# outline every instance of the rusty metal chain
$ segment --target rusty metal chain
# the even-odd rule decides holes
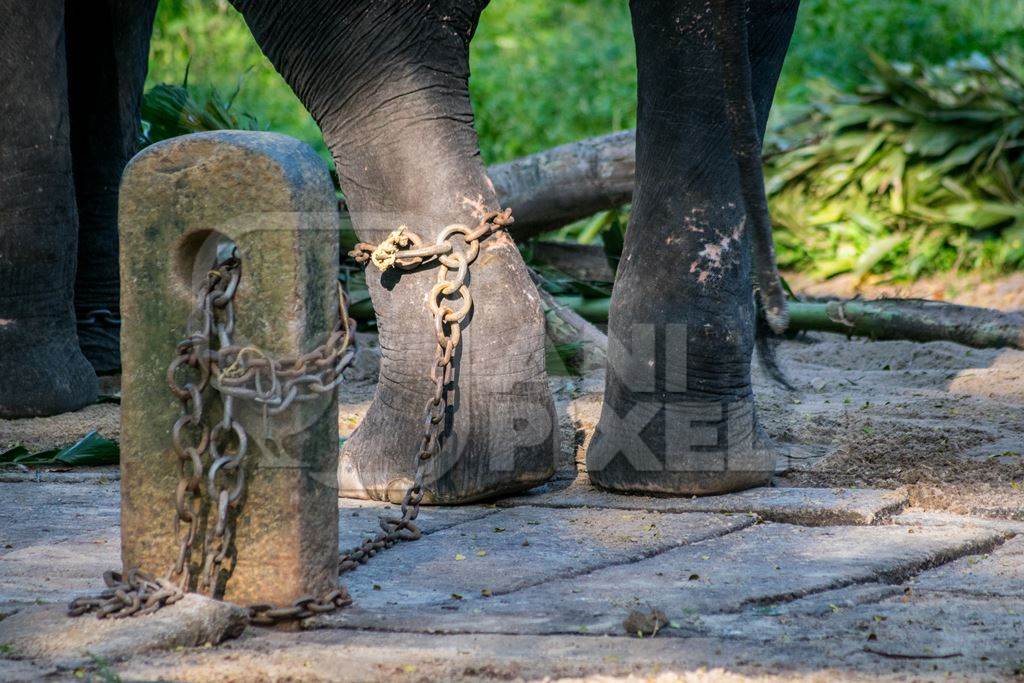
[[[346,298],[339,286],[339,321],[326,342],[307,354],[274,360],[254,347],[238,347],[233,344],[234,320],[233,300],[241,277],[240,261],[233,256],[215,265],[196,294],[199,320],[191,334],[179,344],[167,371],[168,386],[182,404],[182,413],[172,428],[172,445],[179,463],[179,479],[176,486],[174,528],[179,554],[165,577],[156,579],[134,568],[124,576],[111,570],[103,576],[108,589],[97,596],[77,598],[67,606],[70,617],[96,611],[99,618],[148,614],[181,599],[190,589],[193,579],[191,558],[198,532],[203,501],[204,470],[207,496],[215,506],[216,519],[205,536],[202,572],[197,581],[197,591],[215,597],[222,593],[220,570],[232,549],[233,528],[232,515],[245,493],[245,458],[248,448],[248,433],[234,415],[235,398],[250,399],[262,405],[269,414],[281,413],[295,401],[310,400],[335,389],[354,356]],[[257,604],[249,608],[250,623],[264,625],[321,614],[352,603],[346,590],[338,586],[319,599],[308,595],[283,608]],[[204,407],[202,392],[210,385],[222,396],[222,418],[212,429],[203,423]],[[193,371],[193,380],[180,384],[176,377],[183,367]],[[214,351],[210,342],[215,333],[219,347]],[[186,427],[193,437],[187,446]],[[206,470],[204,460],[211,460]]]
[[[352,571],[379,552],[401,541],[418,539],[423,535],[415,522],[425,493],[426,478],[434,457],[440,452],[446,412],[452,401],[454,371],[453,355],[461,340],[462,322],[472,310],[472,297],[466,282],[469,267],[479,255],[479,241],[513,222],[510,209],[486,213],[474,230],[460,224],[449,225],[439,233],[433,244],[425,245],[424,240],[403,226],[394,231],[378,246],[360,242],[350,254],[360,265],[371,262],[383,272],[392,267],[410,270],[437,261],[439,265],[437,280],[430,291],[428,303],[433,320],[433,330],[437,343],[428,374],[434,389],[423,408],[423,432],[417,454],[414,480],[403,496],[400,516],[381,515],[379,522],[382,531],[341,555],[338,573]],[[462,237],[464,250],[456,250],[452,240],[457,235]],[[455,304],[456,295],[461,300]]]
[[[311,596],[305,596],[293,602],[291,606],[285,607],[277,607],[267,604],[252,605],[248,608],[250,624],[269,626],[285,621],[299,620],[326,613],[351,605],[353,601],[348,592],[342,585],[320,598],[315,598]]]
[[[314,400],[326,393],[333,392],[343,380],[343,372],[352,362],[355,350],[352,344],[351,326],[346,314],[342,314],[338,323],[324,344],[305,354],[272,359],[258,349],[250,346],[240,347],[231,343],[230,336],[222,337],[217,362],[224,369],[214,377],[215,388],[224,396],[251,400],[263,406],[269,415],[275,415],[287,409],[295,402]],[[347,311],[347,299],[339,283],[339,299],[343,311]]]
[[[230,549],[233,536],[233,526],[229,517],[239,504],[245,485],[244,458],[248,449],[248,436],[243,426],[235,419],[234,397],[220,392],[222,407],[222,419],[210,431],[209,445],[210,465],[206,473],[206,488],[211,504],[215,506],[216,514],[212,530],[208,527],[204,539],[203,569],[198,582],[198,591],[211,596],[216,595],[220,569]],[[225,373],[217,365],[224,360],[222,350],[231,346],[235,323],[233,297],[241,275],[237,260],[229,261],[211,272],[211,276],[221,270],[227,277],[227,286],[221,293],[215,289],[207,295],[203,308],[205,329],[214,328],[219,343],[216,360],[210,353],[211,376],[214,380]],[[218,474],[222,471],[227,482],[218,484]],[[218,317],[213,312],[219,307],[223,314]],[[229,446],[233,435],[235,443]]]
[[[173,582],[167,579],[156,579],[133,568],[124,577],[120,572],[108,571],[104,573],[104,581],[108,589],[95,596],[77,598],[68,605],[68,615],[73,617],[95,611],[99,618],[121,618],[130,616],[151,614],[164,606],[172,604],[184,597],[185,593]]]

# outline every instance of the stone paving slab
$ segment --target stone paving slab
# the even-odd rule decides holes
[[[967,672],[977,672],[981,680],[1012,679],[1012,675],[1024,662],[1024,602],[900,591],[900,595],[852,607],[836,604],[833,609],[817,614],[770,613],[750,611],[736,615],[716,615],[700,619],[707,635],[714,634],[730,640],[761,643],[776,650],[812,648],[821,658],[844,662],[844,666],[862,670],[877,667],[916,680],[915,673],[933,674],[937,671],[950,670],[957,672],[957,680],[968,679]]]
[[[403,543],[345,578],[356,604],[368,611],[394,605],[458,604],[462,598],[480,597],[484,589],[497,596],[555,579],[576,576],[603,566],[633,562],[668,549],[735,531],[753,523],[754,519],[747,515],[673,514],[612,510],[552,509],[527,507],[512,509],[435,532],[425,542]]]
[[[878,602],[891,597],[903,595],[906,589],[902,584],[896,583],[868,582],[813,593],[794,600],[762,605],[756,605],[734,615],[738,618],[742,619],[749,615],[768,616],[806,615],[813,616],[826,616],[840,610],[853,608]]]
[[[381,530],[378,520],[381,515],[401,516],[401,507],[384,502],[349,499],[339,499],[339,547],[345,549],[358,545],[364,538],[378,534]],[[456,507],[426,506],[422,507],[416,521],[422,532],[426,535],[466,522],[486,517],[497,513],[498,509],[492,505],[469,505]]]
[[[398,591],[404,604],[411,599],[419,609],[373,609],[388,601],[388,577],[392,563],[380,566],[375,582],[383,582],[385,597],[375,600],[355,600],[363,612],[353,611],[311,619],[310,627],[339,627],[428,632],[565,633],[623,633],[622,622],[631,610],[659,608],[672,620],[682,623],[694,615],[738,612],[857,584],[899,581],[926,568],[966,555],[989,551],[1003,541],[1004,535],[993,530],[932,527],[911,532],[900,526],[849,527],[803,527],[768,523],[669,550],[642,561],[605,567],[575,577],[552,580],[507,594],[487,598],[466,590],[461,601],[439,600],[441,591],[425,590],[417,580],[417,590]],[[404,569],[396,569],[393,577],[408,576]]]
[[[282,633],[253,628],[213,649],[192,647],[193,641],[162,640],[156,647],[176,650],[135,654],[125,639],[108,651],[111,667],[125,679],[224,680],[278,679],[367,680],[465,680],[676,672],[690,680],[746,679],[767,671],[787,680],[927,680],[1004,679],[1024,663],[1024,537],[1019,523],[913,510],[893,515],[905,502],[903,495],[869,491],[774,489],[695,500],[624,497],[583,489],[578,481],[568,489],[525,496],[527,503],[423,509],[420,520],[426,539],[400,545],[345,578],[357,605],[333,615],[308,620],[302,633]],[[118,564],[117,482],[92,479],[72,484],[62,480],[0,484],[0,537],[13,546],[0,549],[0,629],[17,627],[32,599],[55,603],[52,624],[68,623],[58,614],[69,597],[98,589],[102,571]],[[81,651],[39,651],[46,659],[10,661],[10,648],[0,648],[0,681],[70,677]],[[340,545],[345,547],[376,531],[378,514],[398,509],[382,502],[339,501]],[[625,638],[622,620],[637,607],[663,609],[673,623],[653,639]],[[76,642],[43,628],[53,648]],[[753,522],[774,516],[801,521],[809,526]],[[134,633],[148,618],[121,623]],[[86,617],[82,627],[90,636],[97,621]],[[86,675],[104,673],[93,664],[86,664]],[[563,500],[534,504],[545,495]],[[64,668],[51,670],[54,656]]]
[[[906,492],[874,489],[828,489],[781,487],[765,487],[724,495],[686,498],[650,497],[615,494],[594,488],[587,482],[578,480],[562,490],[540,489],[534,490],[539,492],[509,499],[499,502],[501,506],[585,507],[631,509],[640,509],[665,512],[739,512],[756,514],[765,520],[803,525],[820,526],[851,524],[873,524],[899,511],[908,501]]]
[[[672,550],[637,565],[607,568],[578,579],[574,586],[580,609],[592,612],[597,605],[612,613],[616,604],[663,604],[667,612],[721,613],[798,598],[815,592],[882,579],[897,581],[929,567],[959,557],[989,550],[1004,540],[1000,533],[984,530],[966,530],[953,527],[937,527],[910,534],[901,527],[804,527],[776,524],[763,524],[720,538]],[[519,595],[525,602],[533,598],[542,601],[566,587],[550,583]]]
[[[117,482],[98,483],[94,480],[79,483],[27,482],[20,484],[0,484],[0,493],[3,503],[0,507],[0,558],[13,550],[23,548],[34,543],[42,536],[48,544],[75,537],[88,536],[117,527],[119,516],[119,496]]]
[[[530,615],[493,613],[480,605],[468,605],[468,609],[457,612],[447,611],[430,611],[425,614],[421,611],[403,610],[384,613],[379,610],[367,610],[356,606],[334,615],[307,620],[302,626],[308,630],[343,628],[446,634],[467,633],[467,623],[472,632],[513,635],[517,633],[550,634],[550,616],[545,614]],[[819,592],[788,602],[750,607],[738,613],[704,615],[685,609],[663,633],[679,637],[702,637],[710,635],[726,638],[747,637],[745,622],[766,617],[813,616],[826,616],[841,610],[874,604],[890,597],[903,595],[907,589],[903,585],[872,582]],[[579,631],[590,633],[590,627]]]
[[[65,603],[76,596],[95,592],[103,587],[102,576],[104,571],[120,567],[119,530],[116,526],[90,536],[53,543],[47,543],[44,537],[37,537],[33,544],[9,552],[0,558],[0,607],[6,602],[20,602],[29,601]]]
[[[977,527],[998,530],[1008,534],[1024,534],[1024,521],[958,515],[953,513],[936,511],[926,511],[918,509],[910,509],[891,519],[894,524],[909,526],[938,526],[951,525]]]
[[[556,637],[482,634],[449,635],[407,634],[397,635],[354,631],[327,631],[293,634],[255,633],[216,648],[162,654],[122,664],[116,668],[125,680],[169,680],[207,682],[215,671],[216,680],[414,681],[547,680],[571,679],[700,683],[790,681],[829,683],[836,681],[978,681],[1011,680],[1015,655],[1000,642],[971,637],[987,655],[943,659],[899,660],[862,651],[863,635],[855,628],[856,644],[823,630],[806,633],[799,643],[793,635],[782,642],[701,637],[684,638],[644,638],[574,635]],[[822,622],[806,622],[796,626],[824,629]]]
[[[93,468],[104,471],[91,473],[58,472],[37,480],[27,474],[13,481],[0,481],[0,557],[5,551],[29,545],[37,534],[44,533],[48,542],[85,535],[117,525],[120,506],[120,479],[111,476],[117,469]],[[376,521],[381,513],[400,514],[400,506],[382,502],[339,498],[340,543],[342,547],[356,543],[365,535],[377,533],[380,528]],[[428,533],[465,521],[496,513],[497,509],[493,504],[454,507],[422,507],[418,520],[422,531]]]
[[[103,494],[98,496],[91,485],[33,484],[0,486],[4,502],[0,510],[0,603],[29,601],[64,602],[77,595],[94,591],[100,587],[102,572],[120,566],[120,538],[118,526],[117,484],[97,487]],[[341,501],[339,512],[339,548],[349,548],[379,531],[377,520],[380,513],[398,511],[397,506],[359,501]],[[470,520],[483,518],[500,512],[493,507],[470,506],[458,508],[424,507],[418,519],[425,536]],[[14,500],[17,508],[8,507],[7,502]]]
[[[1024,600],[1024,536],[1018,536],[985,554],[960,559],[915,578],[910,584],[915,591],[942,591],[985,596],[996,596],[1011,597]]]
[[[120,658],[151,651],[214,644],[238,635],[246,628],[247,612],[237,605],[213,600],[191,593],[177,603],[143,619],[98,619],[91,615],[70,619],[62,606],[29,607],[0,621],[0,641],[7,655],[43,659],[64,666],[74,666],[91,660],[90,656],[102,658]]]
[[[53,665],[40,665],[29,660],[22,660],[4,659],[0,656],[0,679],[6,683],[35,683],[48,677],[53,678],[59,676],[59,669]]]
[[[59,678],[60,670],[53,664],[41,664],[37,661],[25,660],[4,659],[0,655],[0,679],[6,683],[35,683],[42,680]]]

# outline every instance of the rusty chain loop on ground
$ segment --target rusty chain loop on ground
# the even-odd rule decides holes
[[[474,230],[460,224],[449,225],[439,233],[433,244],[424,246],[424,240],[403,226],[394,231],[378,246],[360,242],[350,254],[360,265],[371,262],[383,272],[395,266],[408,271],[437,260],[439,267],[437,281],[431,290],[428,299],[437,344],[429,373],[433,391],[423,408],[423,433],[416,457],[416,465],[413,483],[404,494],[400,516],[381,516],[379,523],[383,531],[340,555],[339,574],[350,571],[365,563],[378,552],[404,540],[417,540],[422,534],[415,522],[425,493],[425,481],[433,459],[440,451],[446,411],[452,403],[450,393],[454,376],[453,355],[461,340],[461,323],[472,310],[472,297],[465,282],[469,267],[478,256],[481,240],[513,222],[510,209],[486,213]],[[457,251],[452,241],[457,236],[461,236],[465,249]],[[458,303],[447,304],[457,296],[461,299]]]
[[[172,428],[172,444],[179,463],[179,479],[176,486],[174,527],[179,551],[165,578],[156,579],[134,568],[124,576],[111,570],[103,576],[108,589],[97,596],[77,598],[67,606],[70,617],[94,612],[101,618],[149,614],[184,597],[192,586],[192,555],[199,529],[204,489],[216,516],[205,535],[202,571],[197,581],[197,591],[216,598],[223,593],[221,567],[232,551],[233,517],[245,491],[245,458],[248,448],[248,434],[235,415],[235,398],[251,400],[263,406],[265,414],[279,414],[296,401],[312,400],[335,389],[342,379],[342,373],[355,357],[345,295],[339,286],[339,321],[326,342],[309,353],[275,360],[255,347],[237,347],[232,340],[235,323],[233,301],[241,276],[240,260],[233,256],[215,265],[197,292],[196,309],[200,319],[188,337],[180,343],[166,373],[169,386],[182,405],[182,413]],[[352,603],[344,587],[336,587],[320,598],[305,596],[286,608],[258,604],[249,608],[250,623],[263,626],[328,612]],[[202,392],[210,385],[222,398],[222,419],[211,428],[203,423],[204,407]],[[183,368],[191,369],[193,377],[182,385],[176,377]],[[217,350],[210,344],[215,334]]]

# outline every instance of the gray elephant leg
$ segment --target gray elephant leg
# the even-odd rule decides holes
[[[590,477],[599,486],[620,491],[689,494],[718,493],[768,483],[775,461],[755,415],[750,373],[754,333],[750,220],[730,125],[730,107],[724,82],[721,32],[716,38],[714,4],[700,0],[634,0],[631,4],[638,59],[639,97],[637,144],[637,177],[631,219],[614,289],[609,322],[610,356],[604,407],[586,459]],[[796,1],[758,0],[749,4],[745,25],[731,30],[746,31],[750,46],[752,98],[760,141],[795,19]]]
[[[80,348],[98,373],[116,372],[120,367],[117,202],[121,172],[137,149],[140,126],[140,109],[156,0],[94,0],[90,2],[67,2],[66,16],[72,160],[79,222],[78,261],[74,298]]]
[[[262,48],[318,122],[331,150],[359,238],[375,244],[402,224],[430,241],[449,223],[476,225],[485,211],[499,208],[480,158],[468,91],[468,46],[484,2],[448,0],[385,0],[278,2],[267,0],[235,0]],[[534,287],[512,240],[503,231],[485,240],[468,278],[474,304],[457,357],[457,392],[440,458],[436,458],[426,500],[438,503],[460,503],[527,488],[547,479],[554,471],[556,421],[544,371],[544,323]],[[344,447],[339,477],[342,496],[399,499],[412,478],[422,431],[422,410],[433,389],[428,377],[436,341],[425,298],[437,276],[436,268],[382,275],[371,267],[366,275],[379,326],[382,359],[379,388],[364,420]]]
[[[77,409],[95,400],[97,385],[96,374],[80,352],[75,333],[72,294],[75,271],[77,221],[72,176],[65,51],[64,0],[41,0],[29,3],[18,0],[0,0],[0,157],[0,417],[43,415]]]

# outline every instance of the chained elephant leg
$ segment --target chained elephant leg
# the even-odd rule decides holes
[[[256,0],[234,0],[262,48],[318,122],[331,151],[357,233],[363,241],[377,244],[402,224],[431,243],[448,224],[474,225],[499,205],[480,158],[468,90],[468,49],[484,0],[361,0],[347,3],[319,0],[296,4]],[[454,387],[440,450],[428,473],[426,502],[459,503],[529,488],[554,473],[555,419],[544,370],[544,322],[533,284],[512,240],[502,231],[485,239],[466,279],[475,307],[463,324],[461,343],[455,353]],[[345,445],[339,475],[341,496],[399,500],[412,480],[424,432],[423,411],[434,390],[430,375],[438,342],[426,297],[437,277],[436,267],[410,271],[368,269],[368,286],[377,315],[382,359],[379,386],[365,419]]]
[[[750,373],[754,334],[751,252],[760,248],[751,233],[768,218],[754,214],[764,206],[763,188],[745,176],[744,155],[759,163],[759,144],[794,22],[797,2],[790,0],[752,0],[738,13],[733,0],[634,0],[631,5],[638,58],[639,94],[636,182],[631,217],[613,294],[609,322],[609,370],[601,418],[586,457],[591,481],[610,490],[686,495],[720,493],[769,482],[775,460],[756,418]],[[735,68],[750,69],[742,82],[726,77]],[[738,116],[745,106],[753,106],[753,116]],[[754,140],[752,153],[737,142]],[[743,118],[755,131],[736,128]],[[751,186],[761,197],[750,197]]]
[[[140,109],[156,0],[95,0],[89,3],[67,1],[68,89],[73,169],[79,224],[77,269],[74,298],[80,348],[98,373],[110,373],[120,369],[117,201],[122,169],[137,150],[140,127]]]

